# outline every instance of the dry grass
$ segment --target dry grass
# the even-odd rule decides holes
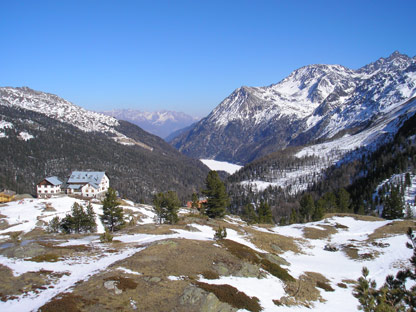
[[[59,256],[57,254],[49,253],[48,254],[44,254],[27,259],[25,259],[25,261],[40,262],[56,262],[60,260],[61,260]]]
[[[291,251],[295,253],[301,253],[300,244],[305,243],[305,240],[296,239],[292,237],[289,237],[277,234],[261,232],[253,229],[247,228],[247,232],[251,235],[248,237],[251,242],[259,248],[273,254],[281,254],[287,251]]]
[[[47,303],[38,310],[41,312],[58,312],[56,311],[65,312],[81,312],[80,308],[79,310],[79,305],[80,307],[82,301],[82,297],[73,295],[74,294],[69,293],[65,293],[65,294],[60,295],[49,302]]]
[[[61,273],[57,273],[50,271],[46,270],[42,270],[34,272],[27,272],[23,274],[18,276],[14,276],[12,272],[8,267],[0,265],[0,290],[1,294],[0,296],[2,301],[6,301],[11,300],[15,297],[30,292],[38,293],[40,290],[45,289],[49,286],[51,282],[56,280],[67,274]]]
[[[416,221],[412,220],[402,220],[398,221],[394,221],[386,225],[376,229],[370,236],[369,234],[369,239],[370,241],[395,235],[402,234],[406,234],[408,228],[411,227],[416,227]]]
[[[244,261],[247,261],[253,264],[259,265],[265,270],[271,274],[277,277],[283,281],[294,281],[294,279],[286,270],[282,268],[277,264],[270,261],[264,258],[263,259],[263,255],[248,247],[231,240],[224,239],[220,242],[230,253]]]
[[[206,279],[210,279],[214,280],[215,279],[219,279],[219,277],[220,277],[218,273],[210,270],[207,270],[202,272],[202,276]]]
[[[117,282],[115,283],[118,289],[120,289],[124,291],[128,289],[136,289],[138,283],[136,282],[131,278],[124,277],[120,276],[112,276],[104,279],[104,281],[113,281]]]
[[[25,234],[24,233],[24,238],[32,238],[44,235],[46,234],[45,230],[41,228],[37,227],[33,229]]]
[[[378,257],[381,254],[377,251],[373,251],[372,253],[364,253],[360,254],[359,251],[359,247],[356,246],[352,244],[342,246],[342,250],[350,259],[363,261],[364,260],[372,260]]]
[[[349,213],[326,213],[323,218],[340,217],[351,217],[355,219],[355,220],[366,221],[384,221],[384,219],[378,217],[365,215],[361,215]]]
[[[330,287],[329,280],[322,275],[318,273],[312,272],[306,272],[296,280],[292,282],[286,283],[285,292],[286,290],[287,296],[282,297],[278,300],[273,301],[277,305],[284,305],[288,306],[301,305],[309,308],[313,308],[313,302],[318,301],[318,300],[323,301],[319,290],[317,289],[318,285],[325,285]]]
[[[336,290],[334,289],[329,285],[330,284],[325,282],[319,281],[316,282],[316,287],[320,288],[328,292],[332,292]]]
[[[56,212],[56,210],[52,205],[47,203],[46,205],[45,203],[45,208],[41,211],[46,212]]]
[[[170,229],[175,228],[182,228],[178,226],[174,226],[164,224],[160,225],[146,224],[144,225],[139,225],[132,227],[127,228],[126,231],[129,234],[145,234],[160,235],[171,234],[175,233]]]
[[[213,246],[213,242],[181,239],[170,239],[157,242],[146,248],[146,249],[123,261],[119,265],[142,273],[146,276],[156,276],[160,277],[169,276],[197,276],[206,271],[215,271],[215,263],[221,262],[225,264],[229,272],[234,272],[241,269],[241,261],[236,257],[232,255],[224,249]]]
[[[178,299],[183,293],[185,288],[189,285],[189,281],[172,281],[164,279],[159,279],[155,281],[151,276],[139,275],[133,275],[122,273],[118,270],[109,271],[100,273],[92,277],[87,281],[80,283],[74,288],[72,293],[76,296],[80,296],[92,305],[84,307],[81,311],[165,311],[172,311],[185,312],[186,309],[178,309]],[[104,283],[108,280],[117,280],[122,281],[116,288],[122,289],[122,293],[117,295],[113,292],[105,288]],[[132,309],[132,302],[137,305],[138,309]],[[138,266],[136,271],[143,271]],[[197,311],[194,309],[188,309],[190,311]]]
[[[118,199],[117,202],[120,206],[125,206],[129,207],[130,206],[131,208],[131,204],[128,203],[122,199]]]
[[[336,234],[338,231],[336,227],[328,225],[318,225],[323,229],[319,229],[314,227],[305,227],[303,230],[303,236],[307,239],[326,239],[331,235]]]
[[[60,294],[44,305],[37,311],[42,312],[73,312],[90,311],[89,307],[97,302],[97,300],[88,300],[79,295],[75,295],[72,293],[63,293]]]

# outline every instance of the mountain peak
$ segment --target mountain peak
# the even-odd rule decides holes
[[[376,61],[365,66],[357,70],[357,73],[372,74],[380,70],[384,72],[389,72],[398,70],[402,71],[408,67],[413,63],[415,63],[415,59],[410,58],[407,54],[402,54],[398,51],[394,51],[389,57],[385,58],[382,57]]]
[[[188,126],[199,120],[199,118],[193,117],[185,113],[167,110],[162,110],[151,112],[146,112],[135,109],[114,109],[114,110],[102,112],[103,114],[114,117],[120,120],[125,120],[137,125],[146,131],[164,138],[168,137],[172,133]]]
[[[388,59],[392,59],[400,57],[405,57],[407,58],[408,56],[404,54],[402,54],[398,51],[397,50],[395,51],[390,55]]]
[[[313,64],[299,68],[278,83],[263,87],[250,87],[244,86],[237,89],[216,107],[207,118],[200,121],[193,129],[174,140],[172,144],[186,154],[198,158],[210,158],[238,163],[244,163],[290,145],[294,146],[311,143],[315,140],[325,140],[333,137],[340,133],[346,133],[362,129],[372,122],[372,118],[380,118],[389,112],[394,110],[416,95],[416,60],[396,51],[388,57],[380,59],[358,70],[352,70],[340,65]]]

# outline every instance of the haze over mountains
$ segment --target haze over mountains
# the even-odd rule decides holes
[[[151,112],[145,112],[134,109],[115,109],[110,111],[102,111],[103,114],[114,117],[120,120],[125,120],[137,125],[146,131],[165,139],[171,134],[176,131],[185,128],[199,120],[199,117],[193,117],[184,113],[180,112],[164,110]]]
[[[189,130],[176,138],[171,142],[178,150],[194,158],[208,158],[242,164],[290,146],[299,146],[362,134],[357,145],[351,146],[352,149],[385,139],[384,134],[392,134],[399,124],[414,113],[415,105],[411,101],[416,95],[416,58],[401,54],[397,51],[386,58],[382,58],[357,70],[352,70],[339,65],[309,65],[296,70],[279,83],[264,87],[240,87],[215,108],[208,116],[197,123]],[[343,146],[344,152],[348,152],[348,146]],[[370,130],[374,126],[374,132]]]

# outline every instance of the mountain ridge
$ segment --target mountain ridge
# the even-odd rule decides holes
[[[169,137],[173,133],[189,126],[199,120],[199,118],[191,116],[182,112],[162,110],[151,112],[142,111],[135,109],[115,109],[108,111],[102,111],[101,113],[121,120],[125,120],[137,125],[147,131],[165,139]]]
[[[243,164],[270,153],[287,147],[308,144],[319,139],[324,140],[335,136],[342,131],[349,131],[366,128],[375,116],[386,114],[397,105],[416,95],[416,59],[395,52],[386,59],[382,58],[357,70],[352,70],[340,65],[307,65],[296,70],[279,82],[265,87],[241,87],[235,90],[208,115],[187,132],[173,140],[172,144],[182,152],[194,158],[209,158]]]

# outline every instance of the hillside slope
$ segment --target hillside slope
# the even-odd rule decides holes
[[[84,203],[73,198],[63,197],[49,200],[36,199],[9,203],[0,207],[2,226],[0,230],[0,289],[1,293],[0,310],[5,311],[61,310],[76,311],[227,311],[300,311],[358,311],[358,302],[352,295],[355,280],[359,277],[363,266],[369,267],[371,277],[381,286],[387,274],[394,274],[401,268],[408,265],[412,251],[405,246],[407,239],[404,233],[409,226],[415,226],[415,221],[387,221],[372,217],[344,216],[330,216],[319,222],[286,226],[250,226],[233,216],[215,220],[186,216],[192,212],[182,209],[180,223],[174,226],[152,224],[152,207],[127,202],[122,205],[128,219],[136,222],[115,233],[114,243],[100,243],[99,236],[93,233],[70,235],[44,233],[44,223],[57,216],[64,217],[74,202]],[[227,228],[227,240],[213,240],[214,232],[219,226]],[[102,210],[100,203],[93,203],[94,210],[99,214]],[[19,233],[22,243],[17,244],[12,233]],[[334,247],[332,251],[325,250],[328,245]]]
[[[0,152],[0,188],[10,188],[22,193],[34,193],[36,184],[46,176],[55,175],[65,179],[72,170],[83,170],[106,171],[110,178],[111,186],[118,190],[123,196],[139,201],[150,201],[154,192],[174,190],[183,198],[202,186],[208,170],[202,163],[182,155],[159,137],[149,134],[133,124],[106,116],[84,110],[58,97],[25,88],[0,88],[0,139],[2,148]]]

